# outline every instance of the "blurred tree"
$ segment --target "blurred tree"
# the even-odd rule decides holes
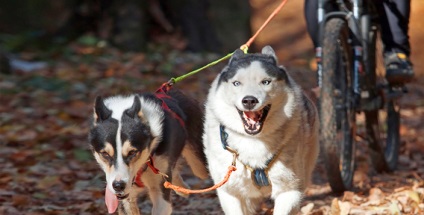
[[[249,2],[242,0],[232,0],[221,2],[206,0],[180,0],[176,1],[156,0],[141,1],[137,0],[67,0],[63,1],[41,0],[34,1],[30,0],[11,1],[3,0],[0,4],[0,34],[6,34],[21,34],[12,44],[14,50],[19,50],[33,46],[51,46],[52,41],[61,44],[65,44],[85,34],[89,34],[108,41],[114,45],[128,51],[140,51],[145,49],[148,41],[158,34],[173,34],[177,32],[181,32],[186,41],[185,50],[197,52],[205,51],[220,52],[229,48],[226,46],[223,50],[220,40],[224,40],[225,45],[237,43],[226,41],[230,39],[240,40],[249,34],[249,24],[248,19],[249,15]],[[218,32],[214,29],[223,29],[225,33]],[[151,29],[161,29],[152,34]],[[240,35],[240,31],[245,32]]]
[[[225,52],[233,51],[238,48],[243,44],[250,38],[251,34],[250,20],[251,16],[251,12],[250,1],[242,0],[227,0],[225,1],[211,1],[210,13],[209,13],[211,22],[212,21],[217,32],[216,32]]]

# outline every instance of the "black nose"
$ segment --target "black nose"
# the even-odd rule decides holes
[[[243,106],[247,109],[253,109],[258,102],[259,102],[257,98],[253,96],[247,96],[243,98],[242,101]]]
[[[122,180],[118,181],[113,181],[112,186],[113,187],[115,191],[119,192],[124,190],[126,185],[127,184],[123,181]]]

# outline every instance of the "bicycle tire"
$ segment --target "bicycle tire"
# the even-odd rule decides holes
[[[394,171],[397,167],[398,159],[399,155],[400,141],[400,108],[395,101],[391,101],[386,105],[387,117],[387,136],[385,150],[384,154],[388,167],[387,171]]]
[[[366,125],[367,139],[369,143],[370,154],[371,160],[375,170],[378,172],[390,172],[396,170],[399,153],[400,137],[399,131],[400,117],[400,108],[396,106],[395,100],[388,100],[382,108],[365,112]],[[377,30],[370,31],[370,41],[368,48],[369,58],[364,60],[367,71],[367,77],[370,85],[368,89],[373,89],[371,95],[376,96],[381,96],[383,89],[379,89],[377,81],[376,65],[377,59],[376,47],[377,39]],[[380,117],[385,114],[383,113],[386,112],[386,117]],[[389,86],[388,92],[389,94],[391,90]]]
[[[370,152],[371,160],[375,170],[378,172],[391,172],[396,169],[398,160],[400,143],[400,136],[399,132],[400,116],[399,109],[394,102],[395,101],[391,101],[386,104],[386,110],[380,110],[370,111],[365,113],[366,119],[366,126],[369,143]],[[382,124],[383,123],[380,117],[380,113],[385,111],[387,112],[386,120],[385,121],[386,125]],[[388,128],[385,130],[381,130],[382,127]],[[380,137],[382,133],[385,137]]]
[[[328,180],[333,192],[339,193],[351,189],[354,171],[355,161],[355,145],[354,138],[356,126],[355,112],[353,108],[352,75],[352,50],[349,43],[349,29],[347,24],[343,19],[333,18],[328,21],[325,26],[322,49],[322,80],[319,104],[320,118],[320,142],[324,159]]]

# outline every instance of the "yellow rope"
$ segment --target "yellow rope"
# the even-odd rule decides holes
[[[234,54],[232,53],[230,53],[225,56],[206,65],[200,68],[190,72],[184,75],[180,76],[176,78],[171,78],[171,82],[174,83],[176,83],[191,75],[195,74],[207,68],[217,64],[229,58]]]

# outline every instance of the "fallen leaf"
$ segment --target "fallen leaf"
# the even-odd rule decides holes
[[[340,209],[340,215],[348,215],[351,209],[351,204],[349,202],[345,202],[339,201],[338,202]]]
[[[21,214],[15,207],[6,205],[2,205],[1,207],[0,205],[0,214]]]
[[[308,214],[312,211],[314,207],[314,203],[308,203],[307,205],[302,207],[301,210],[302,214]]]
[[[60,184],[59,176],[46,176],[38,182],[37,187],[39,189],[44,190],[50,188],[55,185]]]
[[[370,191],[369,200],[367,205],[377,205],[381,204],[384,199],[385,195],[384,194],[381,190],[382,189],[376,188],[372,188]]]
[[[420,197],[419,193],[418,193],[414,191],[410,191],[408,194],[409,198],[418,204],[421,203]]]
[[[0,175],[0,184],[6,184],[12,180],[12,176],[8,175]]]
[[[389,207],[390,213],[390,214],[395,215],[400,215],[401,213],[400,208],[399,210],[398,204],[394,201],[392,201]]]
[[[37,199],[45,199],[49,197],[44,193],[40,192],[35,192],[37,193],[33,193],[32,196],[33,197]]]
[[[331,203],[330,215],[340,215],[341,210],[339,204],[339,202],[337,198],[334,198]]]
[[[12,196],[12,204],[15,206],[20,206],[28,204],[30,201],[30,197],[27,195],[16,194]]]

